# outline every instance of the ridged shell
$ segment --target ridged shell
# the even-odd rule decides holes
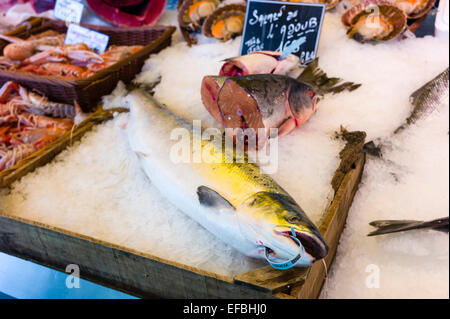
[[[342,23],[348,27],[348,34],[352,34],[354,39],[361,42],[370,41],[387,41],[395,38],[404,32],[407,26],[407,18],[405,13],[389,0],[365,0],[348,9],[342,16]],[[358,32],[352,29],[356,26],[355,25],[360,19],[373,13],[372,7],[378,7],[380,15],[382,16],[384,20],[389,22],[393,29],[388,35],[381,38],[377,38],[367,39],[358,34]]]
[[[342,0],[282,0],[280,1],[289,2],[295,2],[314,3],[327,3],[326,11],[327,10],[329,10],[335,7]]]
[[[197,43],[197,39],[191,34],[196,33],[201,31],[201,25],[205,21],[199,21],[199,23],[195,23],[190,19],[189,14],[189,10],[192,5],[196,3],[202,1],[206,0],[179,0],[177,8],[178,12],[177,13],[177,18],[181,33],[184,38],[188,44],[190,46]],[[217,7],[222,0],[207,0],[205,1],[213,2]]]
[[[234,16],[241,16],[245,18],[246,8],[246,4],[230,4],[219,8],[211,15],[205,19],[202,29],[203,34],[208,37],[214,37],[212,33],[212,29],[215,24],[221,20]]]
[[[183,1],[179,1],[178,4],[178,11],[177,15],[180,26],[186,26],[192,23],[192,22],[189,16],[189,11],[190,7],[196,3],[203,1],[206,1],[214,3],[217,7],[220,4],[221,0],[185,0]]]
[[[429,13],[429,12],[434,6],[436,2],[436,0],[420,0],[424,3],[421,5],[415,10],[411,13],[407,14],[407,18],[410,19],[416,19],[420,18]],[[407,0],[392,0],[393,2],[397,4]]]

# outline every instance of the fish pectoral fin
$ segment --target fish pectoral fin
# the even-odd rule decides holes
[[[197,189],[197,193],[200,204],[207,207],[213,207],[221,210],[225,210],[229,211],[230,209],[235,212],[235,207],[226,199],[218,193],[212,189],[206,186],[199,186]]]

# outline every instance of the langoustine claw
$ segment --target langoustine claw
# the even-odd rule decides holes
[[[42,50],[48,49],[48,45],[49,46],[55,47],[64,45],[65,34],[58,35],[39,37],[31,37],[25,40],[16,37],[1,35],[0,33],[0,38],[11,43],[6,46],[3,50],[3,55],[8,58],[12,60],[23,60],[30,57],[35,53]]]
[[[12,92],[16,91],[19,89],[19,85],[16,83],[11,81],[7,81],[0,89],[0,103],[5,103],[10,99]]]
[[[67,104],[53,102],[44,96],[28,90],[14,82],[9,81],[0,88],[0,116],[12,115],[16,115],[21,111],[26,111],[30,113],[49,115],[54,117],[69,118],[74,118],[77,114],[76,106],[74,106]]]
[[[0,171],[13,167],[20,161],[53,142],[69,131],[74,127],[77,117],[82,118],[84,115],[79,107],[75,102],[75,106],[51,102],[47,98],[25,88],[14,82],[7,82],[0,89]],[[54,118],[45,115],[50,115],[62,118]]]
[[[47,128],[29,129],[20,130],[16,132],[11,132],[9,142],[13,146],[21,144],[33,144],[39,149],[43,147],[44,142],[48,142],[53,141],[57,138],[63,135],[67,131],[55,127],[51,128]]]
[[[37,149],[31,144],[21,144],[14,147],[10,150],[3,151],[1,155],[0,162],[0,171],[11,168],[17,163],[21,160],[36,152]]]
[[[74,123],[72,119],[57,119],[38,114],[29,114],[25,113],[23,114],[19,114],[17,117],[19,125],[24,125],[28,127],[37,128],[55,128],[63,130],[70,130],[73,126]]]
[[[77,44],[75,45],[65,45],[61,47],[53,48],[36,54],[26,59],[22,63],[23,65],[30,64],[39,65],[51,62],[69,62],[74,65],[81,66],[85,66],[91,63],[103,63],[103,58],[99,55],[94,52],[90,51],[86,44]]]
[[[63,78],[67,80],[75,80],[80,79],[85,71],[82,67],[74,65],[53,62],[49,62],[38,66],[34,65],[30,65],[30,68],[26,68],[29,66],[25,66],[24,68],[18,69],[21,71],[32,72],[39,75],[43,75],[54,76]]]
[[[100,56],[102,60],[100,61],[91,60],[87,65],[87,70],[83,73],[82,77],[86,78],[94,74],[99,71],[108,67],[128,57],[137,52],[144,47],[139,45],[131,46],[121,46],[111,45],[107,50],[107,51]]]

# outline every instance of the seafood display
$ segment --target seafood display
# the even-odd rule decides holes
[[[285,75],[269,74],[254,74],[235,77],[223,76],[205,76],[202,83],[201,90],[202,101],[206,109],[222,126],[228,128],[253,129],[246,132],[252,134],[258,148],[263,147],[270,136],[270,129],[277,128],[279,137],[291,132],[294,128],[303,124],[315,113],[318,104],[323,95],[329,93],[337,93],[346,89],[352,91],[361,85],[350,82],[343,82],[338,78],[328,78],[326,74],[318,68],[318,59],[310,63],[297,79]],[[254,58],[258,61],[265,54],[251,54],[243,60]],[[249,136],[243,134],[241,137],[236,136],[239,142],[245,143]],[[253,68],[253,70],[261,70],[266,71],[262,68]]]
[[[222,5],[222,0],[180,0],[178,6],[178,21],[181,32],[188,45],[196,44],[197,40],[194,34],[202,33],[207,37],[214,38],[221,41],[226,41],[242,34],[244,23],[246,8],[245,2],[238,4],[234,4]]]
[[[239,0],[85,0],[81,25],[108,36],[110,45],[99,53],[88,43],[66,44],[65,28],[71,23],[38,16],[16,24],[14,31],[0,37],[0,235],[0,249],[23,257],[44,256],[37,261],[61,270],[69,261],[81,267],[82,275],[139,297],[246,297],[307,298],[448,296],[447,280],[448,260],[448,166],[448,117],[449,79],[447,39],[432,35],[433,20],[428,18],[414,38],[414,30],[424,21],[437,0],[273,0],[256,3]],[[53,7],[56,0],[29,1],[26,9],[41,12]],[[118,263],[120,277],[100,266]],[[371,266],[382,271],[381,285],[374,290],[379,272],[370,273]],[[69,255],[63,253],[75,240],[78,246]],[[40,234],[20,240],[27,230]],[[195,285],[199,278],[214,288]],[[146,28],[157,21],[164,10],[160,26]],[[7,5],[25,1],[9,0]],[[95,16],[97,24],[87,21]],[[246,24],[246,38],[241,37]]]
[[[71,130],[74,124],[74,119],[78,112],[75,106],[51,102],[47,98],[25,88],[14,82],[6,82],[0,90],[0,171],[13,167],[21,160],[34,153],[60,137],[67,132]]]
[[[346,10],[342,16],[342,22],[347,28],[347,32],[348,36],[360,42],[373,41],[388,41],[397,38],[407,30],[416,31],[422,20],[434,6],[436,0],[353,0],[349,2],[353,5]]]
[[[265,258],[270,262],[274,260],[297,260],[293,264],[300,266],[306,266],[326,256],[328,251],[327,244],[317,229],[297,203],[270,177],[262,173],[258,167],[244,160],[238,162],[237,158],[246,157],[237,150],[237,154],[233,156],[233,150],[226,147],[223,155],[222,150],[222,139],[209,141],[202,139],[201,134],[196,133],[160,105],[149,95],[136,89],[125,98],[130,109],[130,119],[127,125],[128,140],[132,150],[138,155],[143,170],[153,183],[170,202],[219,238],[244,254],[252,257]],[[200,143],[202,150],[210,150],[211,161],[174,161],[168,152],[156,152],[157,149],[165,148],[176,143],[167,132],[183,128],[194,143]],[[196,156],[191,151],[189,156]]]
[[[0,70],[4,70],[29,73],[37,75],[58,77],[67,80],[74,80],[87,78],[97,72],[110,66],[140,50],[144,46],[118,46],[112,45],[101,55],[96,53],[85,44],[81,43],[72,45],[64,44],[65,35],[52,30],[49,30],[30,37],[26,39],[22,39],[10,36],[0,35],[0,38],[10,43],[3,48],[3,55],[0,59]]]
[[[413,108],[410,115],[406,120],[406,122],[395,130],[394,134],[398,133],[410,125],[432,113],[433,111],[437,110],[449,100],[449,67],[447,69],[413,93],[410,97],[410,101]]]

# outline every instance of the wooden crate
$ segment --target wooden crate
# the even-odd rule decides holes
[[[6,170],[0,171],[0,188],[8,187],[11,184],[33,170],[48,163],[63,150],[77,141],[88,131],[95,125],[106,120],[113,118],[114,113],[119,112],[124,112],[128,111],[127,109],[117,108],[106,110],[100,108],[95,112],[91,113],[83,122],[75,126],[72,130],[67,132],[62,136],[42,149],[21,160],[12,167]]]
[[[88,25],[80,24],[83,26],[110,36],[108,45],[143,45],[142,49],[135,53],[102,70],[101,70],[86,78],[74,80],[63,79],[56,76],[46,76],[8,70],[0,70],[0,86],[9,81],[14,81],[24,86],[38,91],[53,101],[68,104],[73,104],[75,100],[80,105],[84,112],[92,112],[98,105],[102,96],[109,94],[117,85],[120,80],[127,84],[140,72],[145,62],[151,54],[157,53],[170,45],[172,35],[176,29],[172,26],[132,27],[122,28]],[[23,25],[5,35],[23,38],[49,30],[54,30],[60,33],[66,33],[68,28],[65,22],[43,18],[32,18],[28,22],[30,29]],[[7,41],[0,39],[0,54],[8,43]]]
[[[322,262],[317,262],[310,268],[294,268],[282,271],[267,266],[231,277],[220,275],[160,258],[155,256],[123,247],[34,221],[8,215],[7,212],[0,212],[0,251],[62,271],[70,264],[79,264],[81,277],[118,290],[140,297],[153,298],[303,298],[317,298],[320,293],[326,273]],[[330,250],[325,260],[328,270],[333,260],[349,209],[361,178],[365,161],[365,156],[362,150],[362,141],[341,153],[342,162],[335,176],[340,173],[339,184],[333,184],[336,190],[334,199],[318,225],[320,231],[329,244]]]

